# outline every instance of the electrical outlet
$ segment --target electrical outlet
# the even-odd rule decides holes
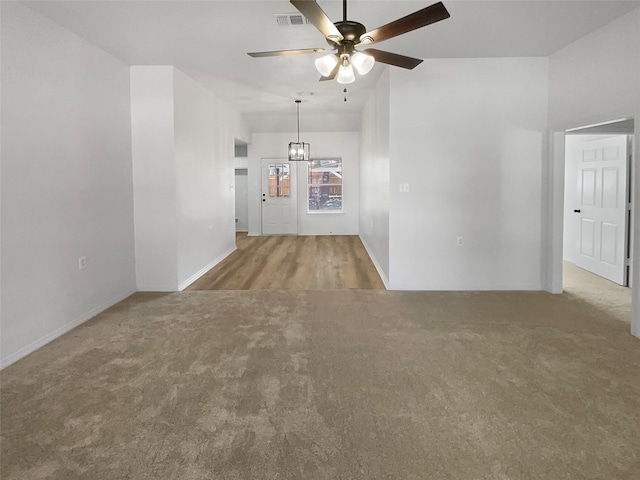
[[[87,262],[86,256],[83,256],[78,258],[78,269],[81,270],[85,268],[86,268]]]
[[[406,193],[410,192],[410,185],[407,183],[402,183],[404,184],[399,184],[399,189],[400,193]]]
[[[457,239],[457,246],[461,247],[462,246],[464,245],[464,238],[462,236],[458,236]]]

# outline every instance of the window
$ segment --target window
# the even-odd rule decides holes
[[[269,197],[282,197],[286,198],[290,197],[290,173],[289,169],[290,167],[288,163],[282,164],[269,164],[269,179],[268,177],[269,184]]]
[[[308,162],[308,212],[342,212],[343,187],[342,172],[342,159],[315,159]]]

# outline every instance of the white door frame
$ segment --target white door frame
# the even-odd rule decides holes
[[[543,196],[542,247],[544,262],[542,266],[542,285],[549,293],[560,294],[563,290],[563,233],[564,207],[565,131],[582,126],[608,123],[617,119],[634,118],[634,125],[633,163],[630,170],[632,190],[632,225],[630,229],[630,238],[632,258],[632,299],[631,334],[640,339],[640,242],[635,242],[636,237],[640,239],[640,167],[638,159],[640,152],[640,111],[636,113],[617,115],[605,120],[601,118],[588,120],[578,119],[568,124],[552,126],[548,132],[548,149],[547,162],[543,169]]]

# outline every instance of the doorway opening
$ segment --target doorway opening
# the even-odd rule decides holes
[[[235,138],[234,143],[234,159],[235,185],[234,189],[235,193],[235,232],[248,232],[248,143]]]
[[[631,287],[632,250],[633,160],[634,120],[630,118],[596,125],[574,128],[565,131],[565,158],[563,226],[563,291],[590,300],[606,297],[606,304],[619,306],[625,316],[631,312]]]

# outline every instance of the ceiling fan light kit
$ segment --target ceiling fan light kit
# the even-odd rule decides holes
[[[309,161],[310,156],[310,143],[300,142],[300,106],[301,100],[295,100],[297,108],[297,142],[290,142],[288,148],[288,161]]]
[[[357,51],[351,56],[351,64],[353,65],[360,75],[365,75],[370,72],[376,62],[373,56]]]
[[[319,6],[315,0],[291,0],[290,3],[311,23],[322,33],[328,43],[335,52],[316,59],[315,66],[322,76],[320,80],[331,80],[336,79],[338,83],[345,84],[353,83],[356,79],[354,69],[361,75],[366,75],[373,67],[376,61],[382,63],[407,69],[413,69],[424,60],[375,49],[360,51],[356,50],[356,46],[363,46],[387,40],[448,18],[450,14],[441,2],[436,3],[373,30],[367,31],[364,25],[358,22],[347,20],[347,0],[343,0],[343,20],[333,23]],[[261,57],[323,52],[321,48],[308,48],[305,49],[248,53],[253,57]]]
[[[336,79],[338,83],[343,84],[349,84],[355,82],[355,75],[353,67],[350,62],[349,56],[345,54],[341,57],[340,61],[340,65]]]
[[[324,77],[328,77],[336,66],[339,61],[338,57],[333,53],[319,58],[315,60],[315,65],[319,73]]]

